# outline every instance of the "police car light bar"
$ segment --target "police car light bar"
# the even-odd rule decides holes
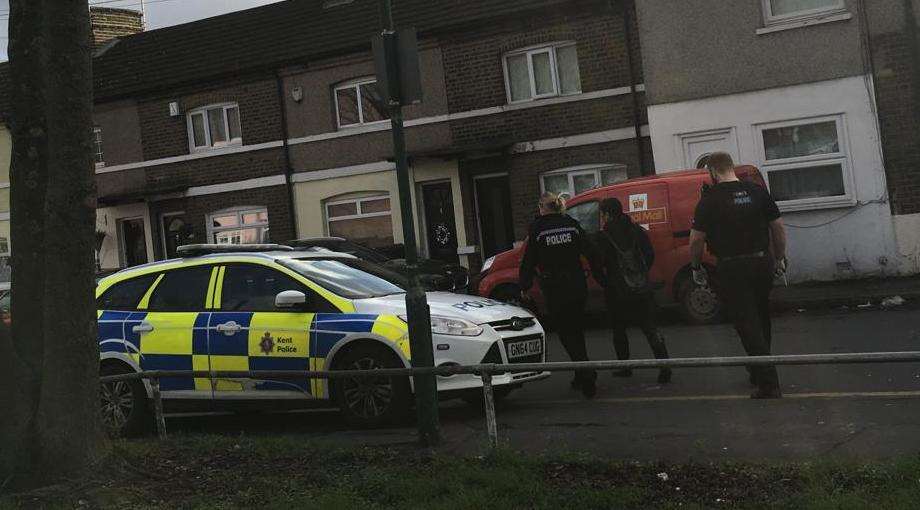
[[[295,251],[292,247],[286,245],[274,244],[249,244],[245,245],[225,244],[192,244],[177,247],[177,255],[181,257],[192,257],[212,254],[229,253],[248,253],[261,252],[284,251]]]

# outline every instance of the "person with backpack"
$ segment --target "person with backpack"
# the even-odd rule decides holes
[[[649,282],[649,271],[654,261],[654,250],[645,229],[633,222],[629,216],[624,214],[621,202],[615,198],[608,198],[600,203],[600,213],[603,229],[599,232],[596,244],[601,255],[606,280],[605,297],[613,331],[613,343],[618,360],[630,359],[630,350],[626,327],[632,323],[641,328],[656,359],[670,358],[663,337],[656,327],[654,315],[655,307]],[[663,368],[659,371],[658,382],[663,384],[671,381],[672,373],[671,368]],[[628,377],[633,374],[629,368],[614,372],[615,376]]]
[[[592,274],[597,275],[601,269],[597,264],[590,241],[581,225],[565,212],[565,201],[561,196],[547,192],[540,197],[539,214],[531,226],[519,273],[522,300],[529,300],[528,293],[536,278],[546,300],[549,318],[557,331],[561,342],[572,361],[588,361],[584,330],[584,313],[587,296],[587,281],[581,257],[588,259]],[[596,395],[596,371],[589,369],[577,370],[571,387],[581,390],[585,397],[592,398]]]

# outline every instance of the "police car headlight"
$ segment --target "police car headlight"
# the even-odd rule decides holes
[[[491,266],[492,266],[496,259],[496,257],[495,256],[491,256],[485,260],[481,268],[481,272],[484,273],[490,270]]]
[[[483,332],[483,328],[476,324],[462,319],[456,318],[435,316],[431,316],[431,329],[432,333],[445,335],[458,336],[478,336]],[[405,316],[399,316],[402,320],[408,323],[408,318]]]

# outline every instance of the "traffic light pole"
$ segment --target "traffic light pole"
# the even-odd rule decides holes
[[[402,106],[400,100],[390,95],[389,112],[392,125],[393,146],[398,184],[406,262],[410,272],[410,281],[406,296],[408,330],[410,339],[411,361],[413,367],[430,367],[434,365],[430,315],[425,292],[419,279],[417,247],[412,204],[411,183],[406,152]],[[437,446],[440,440],[436,375],[413,375],[419,437],[421,444],[425,446]],[[382,0],[383,18],[387,26],[384,33],[387,50],[387,75],[391,90],[399,90],[399,73],[395,41],[395,28],[393,20],[391,0]]]

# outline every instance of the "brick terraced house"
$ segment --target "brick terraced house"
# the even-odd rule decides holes
[[[416,229],[423,254],[477,268],[483,260],[523,239],[542,190],[572,194],[637,175],[697,166],[709,151],[723,149],[763,169],[791,224],[793,277],[800,280],[917,272],[920,268],[920,192],[918,187],[920,90],[916,21],[918,0],[746,0],[725,4],[702,0],[680,2],[624,0],[401,0],[394,2],[397,25],[419,29],[423,103],[405,108]],[[246,243],[336,234],[382,248],[402,243],[402,227],[387,114],[376,89],[370,41],[382,26],[376,1],[291,0],[182,25],[131,35],[143,24],[126,20],[123,10],[94,16],[96,22],[110,20],[122,31],[115,40],[98,40],[94,62],[96,101],[95,128],[101,266],[113,268],[174,256],[177,245],[192,242]]]
[[[370,42],[381,26],[377,2],[300,0],[279,3],[167,28],[129,35],[98,44],[94,64],[98,204],[97,230],[105,233],[99,253],[102,267],[121,267],[173,256],[178,245],[191,242],[246,243],[329,235],[345,236],[379,248],[402,243],[402,229],[388,120],[376,88]],[[541,189],[574,194],[595,186],[654,171],[644,114],[640,58],[632,8],[621,1],[579,0],[406,0],[394,2],[397,25],[418,28],[424,101],[405,110],[419,246],[425,255],[473,266],[523,238]]]

